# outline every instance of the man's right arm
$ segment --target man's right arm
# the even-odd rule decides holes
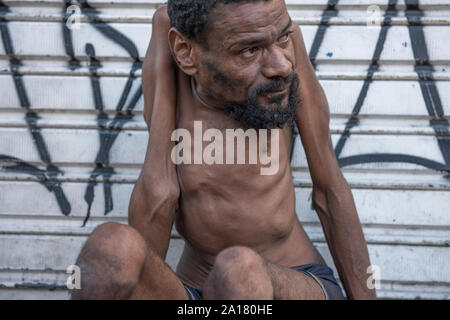
[[[174,144],[171,140],[171,134],[175,130],[176,114],[176,77],[175,72],[176,68],[171,55],[167,38],[170,22],[167,12],[167,6],[157,10],[153,18],[151,39],[143,65],[142,76],[142,85],[144,97],[144,117],[149,130],[149,139],[143,168],[135,186],[130,200],[128,221],[130,225],[139,231],[149,246],[165,259],[170,239],[170,235],[178,204],[178,200],[180,193],[175,166],[170,156]]]

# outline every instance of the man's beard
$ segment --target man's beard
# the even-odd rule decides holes
[[[223,106],[230,117],[240,122],[249,128],[260,129],[267,129],[282,128],[286,125],[294,126],[295,122],[295,112],[301,103],[301,99],[298,93],[299,78],[293,71],[287,78],[279,78],[264,86],[254,89],[249,95],[245,104],[233,103],[226,103]],[[287,106],[283,107],[280,105],[285,96],[271,100],[271,107],[265,107],[258,103],[257,99],[264,94],[277,91],[290,83]]]

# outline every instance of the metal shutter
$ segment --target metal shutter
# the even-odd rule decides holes
[[[82,245],[94,227],[107,221],[126,222],[129,197],[140,170],[147,144],[147,130],[142,116],[143,100],[140,85],[141,64],[151,33],[151,16],[162,1],[150,0],[98,0],[74,2],[50,0],[0,0],[0,243],[0,298],[67,298],[65,269],[74,262]],[[336,151],[345,175],[352,188],[373,264],[380,266],[381,288],[378,292],[379,298],[450,298],[450,172],[450,143],[449,126],[450,104],[450,4],[448,0],[316,0],[286,0],[292,18],[301,25],[309,55],[327,95],[332,115],[331,127]],[[329,263],[334,267],[316,214],[311,210],[311,183],[303,150],[297,136],[292,162],[297,198],[297,212],[309,235]],[[182,251],[183,240],[174,233],[167,261],[174,268]],[[66,19],[77,19],[76,12],[67,9],[72,5],[79,7],[80,29],[68,29]],[[380,17],[381,27],[372,25]]]

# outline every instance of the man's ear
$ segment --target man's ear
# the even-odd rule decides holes
[[[168,36],[169,45],[173,56],[178,66],[182,71],[188,75],[193,76],[197,72],[196,57],[192,41],[180,33],[176,28],[172,27],[169,31]]]

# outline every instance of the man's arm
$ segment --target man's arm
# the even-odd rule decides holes
[[[175,166],[171,160],[170,154],[174,144],[171,140],[171,134],[175,130],[176,112],[176,83],[175,68],[168,44],[167,38],[170,22],[167,12],[167,6],[157,10],[153,18],[151,39],[143,65],[142,76],[142,85],[144,97],[144,117],[149,130],[149,139],[143,168],[131,196],[129,208],[129,224],[140,232],[149,246],[153,249],[164,259],[166,255],[170,239],[170,235],[178,204],[178,199],[180,193]]]
[[[334,151],[329,128],[330,114],[326,97],[311,65],[304,43],[300,28],[296,25],[293,40],[296,56],[296,71],[300,79],[300,94],[302,98],[302,104],[296,113],[296,121],[307,158],[313,184],[313,204],[322,225],[327,242],[349,299],[369,299],[376,298],[375,290],[370,290],[367,286],[368,275],[367,270],[370,264],[367,246],[356,209],[351,191],[339,167]]]

